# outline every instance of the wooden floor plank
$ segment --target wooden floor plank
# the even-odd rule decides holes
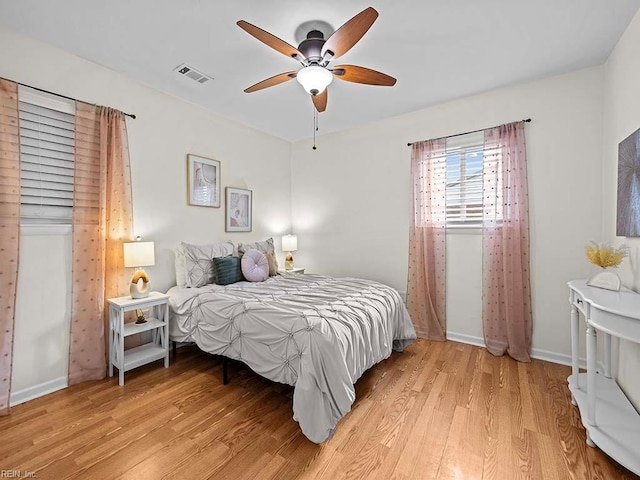
[[[459,406],[454,411],[445,448],[438,473],[438,479],[478,478],[482,478],[484,458],[483,452],[484,448],[484,437],[481,423],[475,419],[474,412]]]
[[[161,477],[147,477],[168,480],[179,478],[194,480],[213,478],[214,474],[220,470],[226,464],[233,459],[232,453],[227,446],[219,442],[214,442],[206,447],[196,451],[194,455],[185,458],[168,468]]]
[[[402,454],[410,448],[409,442],[411,433],[418,420],[424,405],[423,399],[424,395],[413,391],[401,418],[399,428],[397,429],[398,435],[394,437],[387,435],[383,441],[384,445],[388,447],[389,451],[380,467],[376,469],[373,475],[374,478],[392,478],[395,473],[399,461]]]
[[[0,418],[0,469],[35,473],[40,480],[95,478],[102,480],[189,479],[273,480],[318,479],[467,479],[488,480],[519,479],[639,479],[595,448],[588,447],[578,410],[572,405],[566,381],[570,368],[536,360],[524,365],[506,357],[495,357],[481,348],[455,343],[420,340],[367,371],[356,385],[357,397],[351,411],[338,423],[334,436],[319,446],[307,440],[292,417],[292,388],[263,379],[236,361],[231,364],[231,383],[221,384],[222,359],[201,352],[194,347],[182,348],[167,370],[158,362],[128,372],[125,387],[118,387],[117,377],[78,385],[12,408],[12,415]]]
[[[537,450],[540,460],[541,471],[537,472],[539,478],[543,478],[546,480],[566,480],[570,478],[567,470],[564,464],[560,451],[557,447],[557,444],[552,437],[551,437],[534,432],[530,433],[535,437],[535,449]]]
[[[198,446],[191,440],[187,438],[176,438],[174,441],[166,443],[163,448],[148,456],[142,461],[118,477],[118,480],[133,480],[149,478],[160,478],[175,466],[198,451]]]

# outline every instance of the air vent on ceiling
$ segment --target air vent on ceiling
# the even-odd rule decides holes
[[[208,82],[209,80],[213,80],[213,78],[204,74],[201,72],[190,66],[185,64],[182,64],[174,69],[174,71],[197,82],[201,84]]]

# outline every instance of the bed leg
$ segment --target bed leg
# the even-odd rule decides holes
[[[177,343],[178,342],[172,341],[172,351],[174,358],[177,354]]]
[[[223,384],[226,385],[228,384],[228,359],[227,357],[223,357]]]

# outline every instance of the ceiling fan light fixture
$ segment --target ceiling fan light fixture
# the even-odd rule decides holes
[[[332,81],[333,79],[333,74],[327,69],[318,65],[311,65],[303,68],[298,72],[296,78],[297,80],[310,95],[317,95],[323,92]]]

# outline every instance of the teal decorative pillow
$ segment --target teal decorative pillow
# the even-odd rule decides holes
[[[227,257],[213,258],[214,269],[215,271],[216,284],[221,285],[226,285],[238,282],[244,280],[241,268],[241,261],[240,257],[228,256]]]

